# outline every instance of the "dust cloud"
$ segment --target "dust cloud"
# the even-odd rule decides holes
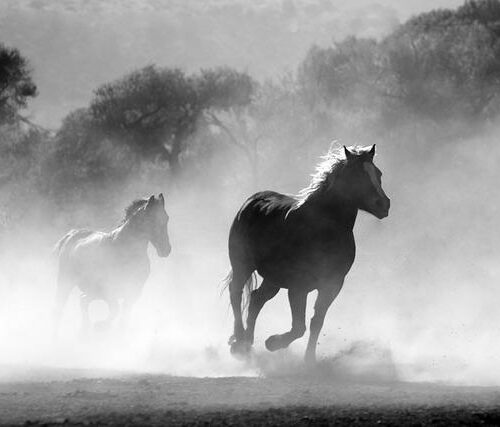
[[[390,216],[382,222],[361,212],[355,229],[358,251],[355,263],[341,293],[330,309],[320,340],[320,373],[338,379],[389,381],[439,381],[462,384],[498,385],[500,378],[496,373],[500,364],[498,298],[497,227],[498,202],[495,198],[500,153],[495,145],[499,129],[491,128],[480,136],[436,149],[421,160],[410,153],[405,157],[388,145],[379,144],[376,162],[384,173],[383,185],[393,202]],[[43,225],[4,244],[7,249],[2,255],[0,298],[1,379],[26,378],[38,368],[59,368],[114,372],[155,372],[191,376],[262,375],[295,375],[308,373],[300,362],[306,339],[300,339],[287,350],[272,354],[266,352],[262,343],[268,335],[290,328],[290,317],[284,290],[264,307],[257,325],[255,351],[249,362],[231,358],[226,342],[233,328],[228,294],[221,294],[221,280],[229,269],[226,242],[230,222],[247,190],[239,190],[210,213],[210,202],[219,195],[207,194],[199,198],[186,196],[186,192],[173,189],[167,196],[166,208],[171,218],[170,233],[173,251],[167,259],[159,259],[151,249],[152,272],[134,312],[129,329],[93,333],[87,337],[80,337],[78,293],[75,289],[66,307],[59,340],[53,343],[51,336],[51,320],[57,263],[51,244],[58,239],[52,230],[45,236]],[[96,302],[90,307],[94,322],[107,315],[106,305]],[[310,295],[308,312],[310,318],[314,295]],[[261,188],[272,188],[271,182]]]

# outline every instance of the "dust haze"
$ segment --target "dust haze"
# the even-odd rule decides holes
[[[52,192],[30,179],[17,175],[0,189],[3,218],[0,261],[0,381],[33,379],[41,369],[51,379],[51,368],[83,369],[87,372],[143,372],[190,376],[274,376],[300,372],[305,337],[279,353],[266,353],[263,343],[269,335],[290,329],[289,307],[284,290],[265,305],[257,322],[254,354],[249,361],[234,360],[226,343],[232,332],[232,313],[221,283],[228,270],[227,239],[231,221],[244,200],[257,190],[268,189],[295,194],[306,186],[318,160],[332,146],[377,144],[376,164],[383,172],[383,187],[392,201],[390,216],[382,221],[360,212],[355,228],[357,256],[343,289],[327,315],[318,350],[320,372],[333,378],[444,382],[473,385],[500,385],[500,337],[498,244],[500,240],[498,191],[500,151],[498,144],[500,129],[493,119],[472,122],[448,117],[433,120],[415,115],[402,125],[385,116],[382,124],[373,125],[372,116],[340,106],[329,125],[303,117],[303,122],[294,121],[293,115],[275,113],[290,106],[286,100],[272,108],[275,117],[258,122],[259,114],[234,131],[243,140],[257,140],[257,176],[252,176],[252,165],[241,149],[225,142],[225,133],[201,123],[189,138],[181,173],[174,179],[168,167],[156,161],[143,161],[123,178],[91,182],[84,192]],[[26,109],[31,122],[49,129],[48,138],[53,138],[67,113],[88,106],[97,87],[144,66],[179,67],[189,73],[216,66],[229,66],[250,74],[264,90],[268,84],[287,88],[286,78],[294,78],[313,43],[321,50],[352,35],[383,40],[411,15],[430,10],[435,2],[404,8],[396,2],[362,2],[347,9],[329,1],[234,3],[156,2],[98,3],[27,1],[2,3],[1,43],[18,48],[29,59],[40,94]],[[164,192],[173,253],[164,260],[150,247],[151,273],[133,313],[129,329],[92,333],[90,337],[81,338],[78,293],[75,289],[66,305],[59,340],[54,342],[51,335],[57,261],[53,245],[68,229],[83,227],[109,231],[121,222],[124,208],[134,199]],[[107,315],[107,305],[96,302],[90,306],[94,322]],[[46,141],[33,154],[36,161],[51,143]],[[456,8],[462,3],[449,1],[439,6]],[[313,295],[309,296],[308,319],[311,315]],[[234,124],[232,115],[218,116]],[[113,160],[124,154],[110,150]],[[377,104],[373,114],[383,116]]]

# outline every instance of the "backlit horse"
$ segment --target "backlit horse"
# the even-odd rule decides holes
[[[150,274],[150,264],[147,252],[148,242],[152,244],[160,257],[167,257],[171,250],[168,233],[168,217],[164,205],[164,198],[161,193],[158,198],[141,199],[133,202],[126,208],[124,221],[109,233],[82,229],[69,231],[56,245],[56,249],[59,254],[59,266],[55,308],[54,313],[56,334],[66,300],[74,287],[78,287],[81,292],[80,304],[82,313],[82,324],[84,332],[90,325],[88,310],[90,302],[103,299],[109,306],[109,316],[100,326],[109,327],[117,316],[121,306],[121,314],[123,321],[127,319],[132,306],[140,296],[144,284]]]
[[[254,341],[254,330],[257,317],[264,304],[278,293],[280,288],[287,288],[293,323],[289,332],[270,336],[265,342],[266,348],[271,351],[285,348],[296,339],[303,336],[306,330],[305,318],[307,295],[314,290],[318,291],[313,314],[310,324],[310,333],[305,357],[308,362],[315,362],[317,341],[328,309],[342,288],[345,276],[349,272],[355,257],[355,244],[353,229],[358,211],[363,210],[380,219],[388,217],[390,201],[381,187],[381,171],[374,165],[375,145],[363,148],[352,147],[337,151],[330,151],[318,166],[309,186],[294,197],[270,191],[259,192],[250,197],[242,206],[232,224],[229,237],[229,254],[232,270],[227,279],[230,293],[230,300],[234,317],[234,335],[230,338],[231,352],[239,354],[248,352]],[[250,292],[246,329],[242,319],[242,296],[245,285]],[[254,290],[252,276],[256,270],[263,279],[261,286]]]

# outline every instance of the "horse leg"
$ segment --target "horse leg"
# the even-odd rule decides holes
[[[316,350],[319,334],[323,325],[326,314],[331,304],[337,296],[341,289],[343,281],[339,285],[332,288],[323,288],[319,289],[314,309],[314,313],[310,323],[310,333],[306,350],[305,357],[306,363],[311,364],[315,363],[316,359]]]
[[[278,292],[280,288],[274,284],[270,284],[268,281],[264,280],[259,288],[251,292],[249,306],[248,311],[246,335],[246,339],[251,346],[254,341],[254,333],[256,320],[262,308],[266,302],[274,297]]]
[[[109,330],[111,327],[119,312],[119,302],[115,297],[110,299],[106,299],[108,306],[109,311],[108,316],[105,320],[96,323],[95,328],[102,331]]]
[[[307,299],[307,293],[302,290],[297,290],[292,288],[288,291],[288,295],[292,316],[292,327],[290,331],[283,334],[275,335],[270,336],[265,342],[266,348],[270,351],[276,351],[276,350],[288,347],[290,343],[304,335],[306,329],[305,322],[305,314]]]
[[[242,294],[246,281],[249,279],[251,272],[244,268],[233,268],[233,273],[229,285],[230,298],[234,319],[234,334],[229,338],[229,343],[231,346],[231,353],[235,354],[242,353],[246,353],[248,350],[248,346],[245,342],[245,330],[243,325],[241,304],[242,302]]]
[[[132,309],[133,306],[137,300],[137,298],[126,297],[123,301],[121,305],[120,322],[119,327],[120,325],[120,329],[125,330],[128,328]]]
[[[62,272],[59,272],[57,280],[57,286],[56,293],[55,304],[53,312],[53,339],[57,340],[60,323],[65,305],[69,296],[69,295],[73,288],[73,285],[70,280],[67,279]]]
[[[89,311],[90,299],[86,294],[82,294],[80,297],[80,302],[81,320],[82,318],[81,327],[81,333],[84,337],[85,336],[89,333],[90,324]]]

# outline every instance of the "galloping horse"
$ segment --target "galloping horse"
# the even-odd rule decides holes
[[[56,250],[59,254],[59,267],[54,315],[56,335],[64,306],[72,289],[76,286],[82,291],[81,299],[82,323],[84,331],[88,329],[90,322],[88,311],[89,305],[93,300],[104,300],[109,306],[109,317],[101,324],[102,328],[110,326],[118,314],[121,302],[122,319],[126,321],[132,306],[139,296],[150,271],[150,265],[147,253],[148,242],[152,243],[160,257],[167,257],[171,250],[168,234],[168,216],[164,207],[164,198],[161,193],[158,198],[141,199],[133,201],[125,210],[125,217],[121,224],[109,233],[82,229],[69,231],[56,245]]]
[[[231,353],[243,354],[249,351],[254,341],[254,330],[257,317],[264,304],[278,293],[280,288],[287,288],[292,317],[291,331],[269,337],[265,342],[266,349],[273,351],[288,347],[290,343],[304,335],[306,330],[305,315],[307,296],[313,289],[318,291],[310,327],[310,333],[305,356],[306,362],[315,362],[317,341],[328,309],[342,288],[345,277],[352,265],[355,257],[355,244],[353,230],[358,210],[363,210],[380,219],[388,217],[390,201],[381,187],[381,171],[374,165],[375,145],[368,147],[343,147],[343,151],[330,151],[318,166],[309,186],[300,192],[298,198],[270,191],[259,192],[250,197],[242,206],[232,224],[229,237],[229,254],[232,270],[227,279],[234,318],[234,334],[230,339]],[[250,293],[246,330],[243,324],[241,302],[245,285]],[[252,278],[255,270],[263,279],[261,286],[255,290]]]

